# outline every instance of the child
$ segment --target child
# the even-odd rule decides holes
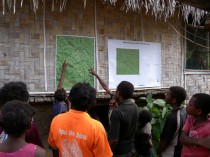
[[[167,92],[166,91],[165,99],[166,103],[171,105],[172,109],[173,108],[171,112],[166,118],[163,129],[160,136],[160,141],[158,146],[157,151],[158,156],[163,157],[180,157],[181,155],[182,145],[179,139],[182,129],[183,126],[186,119],[186,115],[187,115],[185,107],[182,104],[186,98],[187,94],[186,95],[186,91],[183,87],[177,86],[171,86]]]
[[[152,155],[152,151],[151,132],[151,126],[150,121],[151,121],[153,116],[151,112],[147,110],[141,110],[139,113],[139,121],[135,135],[134,142],[135,148],[137,155],[136,157],[142,156],[143,157],[151,157]]]
[[[184,157],[192,157],[190,156],[197,157],[209,157],[210,155],[210,150],[209,152],[210,146],[210,122],[208,119],[208,115],[210,112],[210,95],[203,93],[198,93],[194,95],[193,95],[189,102],[186,109],[188,114],[188,116],[186,121],[182,130],[182,133],[180,139],[184,146],[183,147],[181,156]]]
[[[54,98],[55,98],[53,102],[53,117],[54,117],[61,113],[67,112],[69,108],[70,103],[68,102],[66,103],[65,101],[69,101],[65,98],[67,98],[67,94],[66,92],[62,87],[64,80],[64,76],[67,65],[66,61],[66,59],[62,65],[62,69],[61,73],[58,87],[56,91],[55,92]]]
[[[57,89],[54,96],[53,107],[53,117],[57,116],[58,114],[63,113],[68,111],[68,107],[66,103],[65,102],[67,95],[66,91],[62,88],[61,89]]]
[[[96,90],[87,83],[76,83],[71,89],[68,97],[72,105],[72,109],[68,113],[64,113],[59,115],[54,118],[51,124],[50,131],[48,139],[48,142],[51,147],[57,147],[59,152],[59,157],[100,157],[112,157],[112,153],[107,139],[103,125],[98,121],[91,118],[87,112],[89,108],[90,108],[96,104]],[[55,157],[55,155],[52,156]]]
[[[17,100],[25,102],[29,102],[29,92],[27,91],[27,87],[25,83],[23,82],[19,82],[20,81],[16,82],[9,82],[5,84],[1,89],[0,87],[0,105],[4,105],[7,102],[13,100]],[[36,145],[40,146],[43,148],[44,148],[36,123],[33,121],[30,127],[26,133],[26,134],[25,138],[26,142],[35,144]],[[0,132],[2,132],[1,136],[2,135],[5,135],[4,131],[3,131],[0,126]],[[4,141],[6,138],[3,139],[3,140]]]
[[[46,151],[42,148],[36,145],[29,143],[28,144],[25,140],[25,136],[27,131],[30,127],[32,122],[32,118],[34,114],[34,110],[31,108],[29,104],[24,102],[18,101],[14,100],[16,101],[10,101],[6,103],[3,107],[1,112],[0,125],[4,130],[8,137],[3,143],[0,143],[0,156],[3,157],[45,157],[46,155]]]

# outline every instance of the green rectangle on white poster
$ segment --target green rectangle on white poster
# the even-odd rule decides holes
[[[85,82],[83,81],[90,83],[93,87],[94,83],[94,79],[93,76],[89,73],[88,68],[90,67],[94,67],[94,38],[90,37],[71,36],[67,36],[63,35],[65,36],[57,36],[57,57],[56,64],[56,86],[58,85],[62,67],[62,64],[66,58],[68,65],[66,70],[63,88],[69,90],[75,83],[80,82]]]
[[[137,49],[131,49],[117,48],[116,51],[117,67],[115,68],[117,68],[116,72],[117,70],[117,75],[139,75],[140,71],[139,70],[139,50]]]

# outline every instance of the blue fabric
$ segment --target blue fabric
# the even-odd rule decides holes
[[[61,113],[67,112],[68,109],[67,104],[59,102],[55,100],[53,102],[53,117],[54,117]]]

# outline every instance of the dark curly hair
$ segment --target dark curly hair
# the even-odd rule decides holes
[[[8,135],[11,135],[15,137],[19,137],[30,127],[34,113],[35,113],[33,109],[28,103],[20,101],[14,100],[12,101],[10,101],[4,104],[1,111],[0,121],[0,125]]]
[[[72,88],[70,91],[69,95],[69,99],[73,108],[79,111],[86,111],[92,106],[96,104],[96,90],[87,83],[83,82],[85,83],[76,83]]]
[[[57,89],[55,92],[54,98],[56,99],[54,100],[60,101],[64,101],[65,100],[67,95],[66,90],[65,91],[62,87],[61,89]]]
[[[129,99],[132,95],[134,91],[134,87],[133,84],[127,81],[122,81],[122,82],[118,84],[117,88],[117,92],[118,90],[120,94],[124,99]]]
[[[202,109],[201,110],[203,115],[205,116],[209,114],[210,112],[210,95],[205,93],[196,93],[198,94],[194,94],[192,97],[196,98],[195,100],[195,104],[196,108]]]
[[[14,100],[18,100],[26,102],[29,100],[29,93],[28,93],[26,84],[22,82],[8,82],[10,83],[6,83],[0,90],[0,105],[2,105],[9,101]]]
[[[151,121],[153,117],[152,112],[151,112],[148,110],[142,109],[144,110],[139,111],[139,127],[144,127],[147,123]]]
[[[186,90],[182,87],[178,86],[173,86],[168,89],[172,92],[171,93],[172,98],[175,98],[177,103],[180,104],[187,98]]]

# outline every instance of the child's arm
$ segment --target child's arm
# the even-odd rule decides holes
[[[180,142],[184,144],[185,145],[195,145],[195,139],[189,138],[188,136],[189,132],[183,131],[182,132],[180,138]]]
[[[205,138],[192,138],[188,137],[188,133],[183,131],[182,132],[182,133],[180,137],[180,140],[183,144],[188,145],[194,145],[203,147],[207,149],[210,149],[210,136]]]
[[[210,150],[210,136],[205,138],[200,138],[196,139],[197,143],[197,145],[205,148],[209,150]]]
[[[112,92],[105,83],[93,69],[94,68],[89,67],[91,68],[88,69],[90,73],[91,74],[97,78],[100,84],[107,93],[107,94],[112,95]]]
[[[59,82],[57,89],[61,89],[64,81],[65,71],[67,67],[67,64],[65,59],[62,65],[62,68]]]
[[[166,150],[166,149],[169,145],[169,143],[165,140],[161,139],[163,140],[160,140],[160,142],[156,151],[158,156],[161,157],[162,156],[161,153]]]

